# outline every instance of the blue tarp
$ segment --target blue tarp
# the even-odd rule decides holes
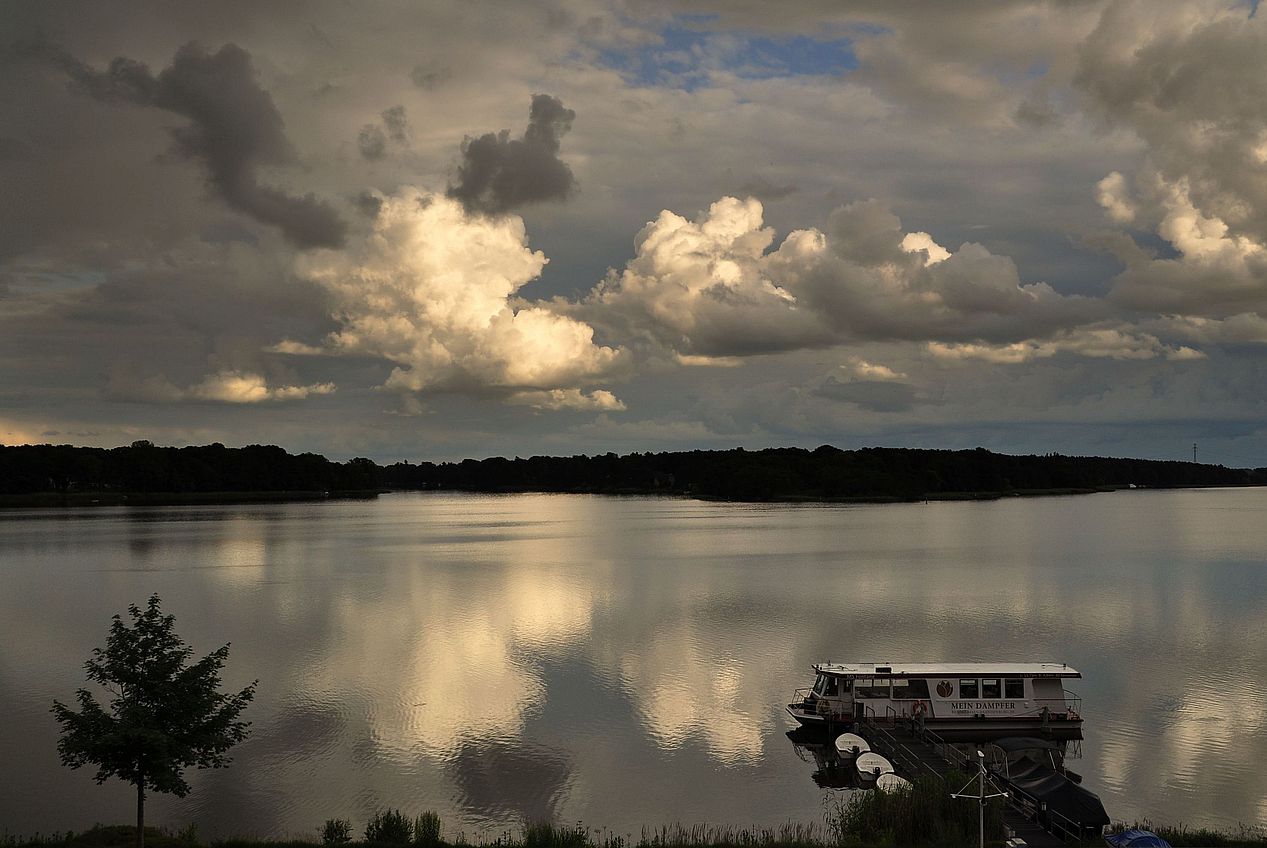
[[[1149,831],[1138,829],[1130,829],[1116,834],[1111,834],[1104,837],[1108,843],[1116,848],[1172,848],[1168,842]]]

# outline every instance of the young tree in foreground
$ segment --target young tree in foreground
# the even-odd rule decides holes
[[[75,769],[90,763],[98,766],[97,784],[115,776],[137,786],[137,847],[144,848],[144,805],[146,789],[184,797],[191,789],[181,774],[186,767],[217,768],[228,765],[227,750],[246,737],[248,723],[237,719],[252,697],[258,680],[236,694],[219,693],[220,672],[228,656],[228,643],[190,666],[186,664],[194,652],[173,630],[174,616],[161,614],[158,594],[151,596],[144,612],[132,604],[128,609],[134,624],[128,626],[115,614],[105,648],[96,648],[85,666],[89,680],[101,686],[113,696],[107,712],[87,689],[77,690],[78,712],[55,700],[52,709],[63,730],[57,747],[63,764]]]

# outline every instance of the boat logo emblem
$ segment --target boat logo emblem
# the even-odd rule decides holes
[[[952,685],[950,681],[944,680],[937,683],[936,691],[939,696],[943,698],[949,697],[952,692]]]

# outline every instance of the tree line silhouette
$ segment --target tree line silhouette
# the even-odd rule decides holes
[[[880,499],[905,500],[958,496],[981,497],[1032,492],[1081,491],[1120,487],[1238,486],[1267,484],[1267,468],[1243,469],[1189,462],[1055,455],[1012,456],[988,451],[879,448],[844,450],[825,445],[815,449],[777,448],[755,451],[741,449],[590,456],[468,459],[456,462],[379,465],[362,457],[341,464],[312,453],[293,455],[276,446],[254,445],[232,449],[220,444],[175,449],[140,441],[126,447],[107,449],[64,445],[0,446],[0,494],[79,493],[147,494],[304,492],[333,494],[390,490],[449,490],[487,492],[558,492],[624,494],[676,494],[747,501]]]
[[[62,445],[43,445],[0,447],[0,493],[10,494],[91,492],[98,493],[171,493],[363,491],[381,489],[381,470],[371,460],[358,458],[341,464],[312,453],[293,455],[276,446],[262,444],[230,449],[221,444],[180,448],[155,446],[148,441],[137,441],[126,447],[108,449]]]

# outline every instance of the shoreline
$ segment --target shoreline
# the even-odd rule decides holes
[[[826,812],[824,821],[808,824],[789,821],[779,826],[669,825],[623,833],[610,828],[542,822],[522,822],[517,834],[511,826],[472,834],[450,831],[435,817],[433,830],[418,836],[415,821],[394,810],[381,810],[374,818],[380,823],[394,815],[401,828],[376,828],[375,839],[359,832],[348,819],[331,819],[306,835],[200,838],[194,823],[178,829],[149,825],[145,826],[146,848],[400,848],[654,848],[895,848],[941,848],[948,845],[976,846],[976,818],[967,807],[915,811],[897,798],[872,797],[853,800],[838,797]],[[1108,834],[1131,828],[1151,831],[1178,848],[1202,846],[1267,846],[1267,830],[1263,825],[1241,824],[1236,828],[1157,823],[1147,819],[1129,824],[1118,820],[1104,830]],[[83,831],[39,833],[26,837],[0,831],[0,844],[8,848],[133,848],[135,825],[97,825]],[[991,812],[986,845],[1001,848],[1005,831]],[[870,808],[879,820],[864,822],[849,814],[849,807]],[[924,783],[913,791],[940,793],[941,783]],[[906,820],[918,814],[924,827],[911,828]],[[940,825],[940,840],[932,836],[933,825]],[[1090,844],[1104,844],[1100,838]]]
[[[1014,498],[1061,497],[1129,491],[1163,491],[1231,488],[1242,489],[1264,488],[1263,484],[1223,485],[1211,486],[1177,484],[1168,486],[1108,486],[1079,488],[1021,489],[1000,491],[934,492],[907,497],[888,495],[837,497],[792,494],[762,499],[747,499],[659,489],[620,489],[616,490],[578,489],[433,487],[338,491],[313,491],[295,490],[228,492],[41,492],[0,495],[0,510],[134,506],[138,507],[296,503],[337,500],[375,500],[382,494],[413,493],[434,494],[451,493],[497,495],[531,494],[592,495],[611,497],[659,497],[715,503],[810,505],[873,505],[935,502],[992,501]]]
[[[16,494],[0,494],[0,509],[67,508],[130,506],[180,506],[270,503],[289,503],[334,500],[373,500],[388,490],[317,491],[279,490],[280,491],[206,492],[40,492]]]

